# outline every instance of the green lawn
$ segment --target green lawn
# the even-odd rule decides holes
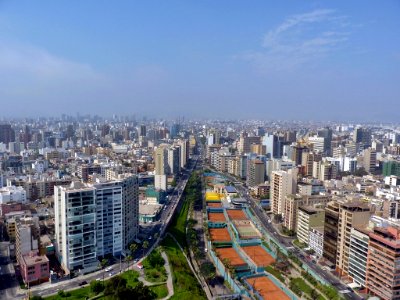
[[[68,292],[69,296],[70,297],[62,297],[56,294],[57,295],[50,296],[45,298],[45,299],[50,300],[62,300],[60,299],[67,300],[80,300],[84,299],[88,296],[90,297],[94,297],[95,295],[90,292],[90,288],[88,285],[87,287],[83,287],[78,289],[66,292],[65,291],[66,295]]]
[[[87,297],[91,298],[96,296],[95,294],[90,291],[90,286],[85,286],[87,287],[84,287],[73,290],[66,292],[64,292],[70,296],[66,297],[62,297],[56,294],[56,295],[51,296],[44,298],[47,300],[79,300],[86,299],[86,296]],[[133,270],[131,270],[124,272],[121,276],[125,278],[127,281],[127,285],[132,287],[132,288],[136,286],[138,282],[139,273],[138,272]],[[99,296],[99,298],[104,298],[101,296]]]
[[[181,246],[182,246],[185,250],[187,246],[186,239],[186,231],[185,233],[187,214],[188,216],[189,203],[186,198],[185,198],[182,206],[178,214],[175,215],[169,226],[169,231],[177,240]]]
[[[137,271],[131,270],[129,270],[121,274],[121,277],[125,278],[127,281],[127,286],[129,286],[133,288],[137,285],[139,276],[139,274]]]
[[[187,262],[184,256],[175,242],[169,235],[163,240],[162,245],[166,253],[167,253],[171,268],[173,277],[174,291],[174,295],[170,299],[174,300],[195,299],[206,299],[205,294],[194,275],[191,271]]]
[[[161,299],[166,297],[168,294],[168,289],[166,284],[160,284],[162,285],[151,286],[150,289],[157,295],[157,299]]]
[[[269,273],[273,275],[275,277],[282,282],[284,282],[285,281],[283,276],[281,272],[275,269],[271,266],[267,266],[266,268],[265,266],[265,270]]]
[[[150,282],[158,283],[165,282],[168,278],[166,270],[164,266],[165,262],[161,255],[160,250],[157,248],[152,251],[143,261],[144,271],[145,275],[145,279]]]

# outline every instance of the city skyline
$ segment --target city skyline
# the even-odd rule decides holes
[[[344,121],[397,121],[395,109],[400,95],[400,89],[397,83],[400,73],[399,2],[389,0],[383,4],[338,1],[334,3],[301,1],[294,4],[256,1],[251,7],[238,1],[220,2],[121,2],[117,5],[102,3],[47,2],[40,6],[27,2],[4,1],[0,5],[0,95],[3,104],[1,117],[55,116],[66,112],[96,115],[145,115],[164,118],[172,118],[182,115],[189,118],[321,120]]]

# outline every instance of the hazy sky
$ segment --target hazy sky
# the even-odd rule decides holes
[[[84,1],[0,1],[0,116],[46,116],[74,113],[141,115],[168,117],[184,116],[189,117],[288,119],[400,121],[400,1],[264,1],[202,0]]]

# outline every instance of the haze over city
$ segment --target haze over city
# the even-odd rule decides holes
[[[2,117],[51,116],[72,113],[108,115],[117,114],[133,114],[159,117],[234,118],[287,119],[314,120],[397,121],[400,95],[400,1],[373,2],[357,1],[278,1],[141,1],[120,1],[116,2],[94,1],[14,1],[0,1],[0,97]]]

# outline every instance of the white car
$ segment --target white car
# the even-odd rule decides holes
[[[114,268],[111,267],[109,267],[104,270],[107,272],[108,272],[112,270]]]

